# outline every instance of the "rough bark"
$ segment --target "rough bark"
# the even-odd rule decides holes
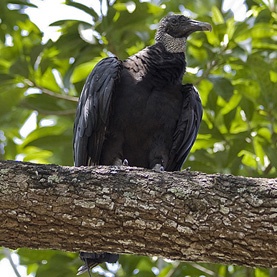
[[[191,171],[158,173],[145,169],[125,167],[83,167],[79,168],[6,161],[0,163],[0,245],[11,248],[23,247],[44,249],[48,248],[69,251],[105,251],[145,255],[153,255],[183,261],[210,262],[251,266],[277,267],[277,179],[248,178],[217,174],[211,175]]]

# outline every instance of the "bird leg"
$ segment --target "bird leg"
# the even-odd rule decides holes
[[[89,276],[89,277],[93,277],[91,275],[91,269],[88,263],[88,259],[85,259],[85,262]]]

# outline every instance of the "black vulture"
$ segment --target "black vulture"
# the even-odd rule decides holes
[[[155,36],[155,44],[144,49],[125,60],[121,61],[114,57],[106,57],[96,65],[88,77],[81,94],[78,105],[74,125],[74,137],[73,141],[75,166],[104,165],[120,165],[124,164],[152,169],[159,171],[173,171],[180,170],[190,151],[196,139],[202,117],[202,105],[197,89],[191,84],[182,85],[183,76],[186,70],[185,52],[187,37],[195,31],[211,31],[212,27],[209,23],[200,22],[181,15],[168,15],[161,20]],[[81,268],[80,273],[101,262],[115,262],[119,255],[107,253],[96,254],[81,252],[81,257],[87,264]]]

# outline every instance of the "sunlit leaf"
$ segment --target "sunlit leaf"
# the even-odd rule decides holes
[[[53,114],[66,114],[66,112],[67,111],[69,115],[74,113],[76,106],[76,104],[66,100],[57,98],[46,94],[32,94],[27,96],[26,96],[23,102],[21,103],[27,107],[32,109],[37,110],[43,113],[49,113],[53,112]],[[64,113],[61,111],[65,111]]]
[[[215,24],[222,24],[224,23],[224,19],[219,9],[215,6],[213,6],[212,9],[212,19]]]

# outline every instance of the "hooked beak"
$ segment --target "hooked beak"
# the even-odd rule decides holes
[[[186,30],[187,36],[193,33],[193,32],[200,31],[212,31],[212,27],[211,24],[204,22],[198,21],[191,19],[190,19],[187,26]]]
[[[197,30],[195,31],[210,31],[211,33],[212,29],[212,26],[208,23],[194,20],[190,20],[191,26]]]

